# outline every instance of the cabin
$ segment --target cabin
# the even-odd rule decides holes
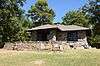
[[[79,46],[87,47],[88,46],[87,37],[89,34],[89,30],[91,29],[88,28],[75,25],[53,25],[48,24],[40,26],[34,28],[28,29],[28,33],[29,31],[31,33],[31,37],[32,41],[38,41],[39,43],[39,41],[43,42],[47,42],[47,41],[52,43],[56,42],[58,44],[63,44],[64,43],[69,45],[70,47]]]

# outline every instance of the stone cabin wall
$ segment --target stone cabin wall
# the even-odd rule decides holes
[[[86,45],[87,47],[88,43],[87,40],[86,31],[78,31],[78,41],[71,41],[71,42],[67,40],[67,32],[58,32],[57,35],[57,41],[60,42],[65,42],[70,45],[74,45],[79,46],[77,45],[82,46],[82,45],[85,46]]]
[[[31,34],[31,39],[32,41],[36,41],[37,39],[37,32],[36,31],[32,31]]]
[[[5,44],[4,49],[11,50],[23,51],[24,50],[43,50],[58,51],[63,51],[67,49],[72,49],[72,48],[76,49],[80,49],[89,48],[89,46],[86,47],[87,43],[86,31],[78,31],[78,41],[76,42],[68,42],[67,39],[67,32],[61,32],[54,34],[50,34],[53,36],[51,37],[53,38],[48,41],[35,41],[21,42],[9,43],[11,44],[7,43]],[[35,35],[31,37],[35,38],[33,39],[36,40],[35,37],[36,39],[35,33],[37,32],[35,32],[31,34]],[[52,37],[54,36],[56,36],[56,37]],[[57,39],[56,41],[54,40]],[[73,48],[72,46],[73,44]]]
[[[62,42],[60,41],[67,42],[68,44],[67,37],[67,32],[63,32],[59,31],[55,32],[54,31],[53,29],[47,37],[47,39],[49,39],[51,41],[59,41]],[[71,42],[72,43],[78,43],[87,44],[87,40],[86,31],[78,31],[78,41],[76,42]],[[37,35],[36,31],[33,31],[32,34],[31,38],[32,36],[32,41],[36,41]],[[69,42],[69,43],[70,43],[70,42]]]
[[[87,44],[88,42],[87,43],[87,38],[86,31],[79,31],[78,34],[78,42],[81,42],[83,44]]]
[[[56,33],[58,34],[56,35],[57,37],[57,41],[66,41],[67,43],[67,32],[60,32],[62,31]]]
[[[78,41],[72,41],[74,42],[70,41],[72,42],[67,41],[67,32],[57,31],[55,32],[54,30],[50,31],[50,33],[47,37],[49,40],[49,45],[51,41],[51,44],[61,44],[59,45],[63,44],[70,45],[68,46],[73,45],[75,47],[89,46],[88,45],[86,33],[86,31],[78,31]],[[35,30],[33,33],[32,31],[32,41],[35,41],[36,42],[37,35]],[[41,42],[42,44],[42,41]]]

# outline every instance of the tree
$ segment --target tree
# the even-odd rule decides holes
[[[25,18],[25,16],[21,17],[21,18],[19,22],[20,28],[19,26],[20,29],[16,35],[16,38],[14,38],[14,41],[25,41],[30,39],[28,36],[28,34],[26,30],[27,30],[27,29],[32,27],[32,24],[29,19]]]
[[[23,10],[20,8],[22,7],[24,2],[26,1],[24,0],[0,0],[0,34],[3,42],[13,41],[17,41],[22,40],[23,31],[22,33],[23,30],[24,32],[23,28],[27,28],[22,26],[24,24],[25,20],[22,19],[23,15]]]
[[[97,37],[100,37],[100,31],[97,29],[100,29],[100,4],[97,3],[100,2],[100,0],[89,0],[87,4],[85,4],[82,8],[82,12],[83,12],[90,17],[90,22],[93,30],[91,31],[93,32],[91,37],[90,40],[91,44],[95,44],[99,42],[100,42],[99,38]]]
[[[97,0],[89,0],[87,4],[85,4],[82,8],[82,12],[83,12],[87,15],[89,15],[91,19],[91,23],[95,25],[100,22],[100,13],[99,15],[100,9],[100,5],[96,4],[98,3]]]
[[[55,14],[53,10],[48,7],[48,5],[47,0],[38,0],[35,5],[34,4],[28,12],[29,17],[30,17],[33,22],[33,26],[38,26],[46,24],[53,24],[53,20],[55,16]]]
[[[80,11],[69,11],[69,12],[65,14],[65,16],[61,19],[63,20],[62,24],[67,25],[74,25],[72,24],[77,25],[87,27],[89,27],[89,20],[88,16],[87,16],[83,13]]]

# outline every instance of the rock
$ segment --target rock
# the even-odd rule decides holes
[[[63,45],[60,45],[60,50],[63,51],[64,49]]]
[[[74,49],[84,49],[84,47],[82,46],[81,47],[77,47]]]
[[[45,49],[45,45],[41,43],[41,50]]]

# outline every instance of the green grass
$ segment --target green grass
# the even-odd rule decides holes
[[[0,53],[0,66],[100,66],[100,50],[93,49],[89,50],[91,49],[87,50],[67,50],[64,52],[44,52],[28,51],[18,51],[20,52],[16,51],[5,51],[1,50]]]

